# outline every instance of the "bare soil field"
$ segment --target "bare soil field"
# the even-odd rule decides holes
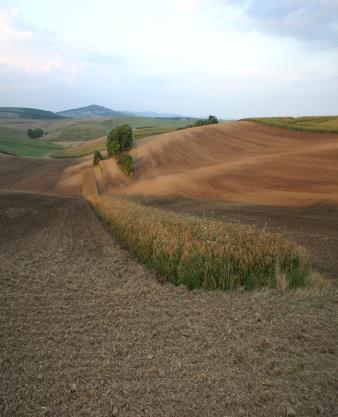
[[[51,194],[74,195],[81,195],[82,181],[82,170],[91,165],[91,158],[84,158],[75,160],[53,159],[48,158],[42,159],[17,157],[0,154],[0,189],[15,190]]]
[[[280,206],[304,206],[320,202],[338,204],[338,135],[290,131],[286,129],[271,127],[256,123],[243,121],[226,123],[178,131],[139,141],[131,152],[135,161],[135,180],[122,190],[115,186],[105,191],[115,194],[125,193],[130,195],[143,194],[181,198],[198,199]]]
[[[247,293],[192,291],[162,283],[119,246],[83,200],[73,198],[45,196],[26,193],[2,192],[0,196],[0,302],[1,308],[0,359],[0,414],[5,417],[58,416],[142,416],[153,417],[284,416],[286,410],[299,416],[337,416],[337,290],[333,287],[327,291],[304,290],[292,291],[283,294],[272,290]]]

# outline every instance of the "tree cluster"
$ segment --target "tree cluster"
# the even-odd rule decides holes
[[[28,129],[27,132],[27,136],[30,138],[35,139],[40,137],[43,136],[44,132],[45,131],[40,128],[37,128],[33,129]]]
[[[216,116],[211,115],[206,119],[198,119],[193,126],[195,127],[207,125],[213,124],[217,124],[218,122],[218,120]]]
[[[185,127],[180,127],[175,130],[179,130],[189,128],[202,126],[206,125],[217,124],[218,122],[218,120],[216,116],[211,115],[206,119],[198,119],[194,124],[190,124]]]
[[[116,127],[107,135],[106,145],[107,149],[108,157],[114,156],[116,157],[124,152],[128,150],[132,147],[133,139],[132,128],[127,124]]]

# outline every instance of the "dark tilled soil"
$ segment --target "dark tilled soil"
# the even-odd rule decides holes
[[[99,416],[192,417],[283,416],[287,407],[298,416],[337,416],[337,353],[338,337],[337,290],[301,290],[284,294],[269,290],[254,293],[189,291],[158,283],[155,276],[143,267],[116,243],[84,201],[77,199],[42,196],[23,193],[0,193],[0,415],[20,417],[53,416]]]

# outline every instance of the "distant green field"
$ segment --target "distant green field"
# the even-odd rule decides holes
[[[66,128],[62,130],[57,139],[58,140],[90,140],[98,138],[106,134],[106,130],[100,126],[90,125],[83,125],[71,126]]]
[[[138,140],[148,136],[152,136],[170,132],[177,129],[169,128],[135,128],[137,129],[133,129],[133,136],[134,140]]]
[[[51,141],[80,141],[96,139],[105,135],[113,128],[122,124],[128,124],[134,128],[143,128],[174,129],[185,126],[192,123],[192,119],[176,119],[156,118],[142,117],[120,116],[114,116],[109,118],[83,119],[35,119],[13,118],[0,118],[0,138],[26,138],[27,129],[42,128],[47,134],[43,139]]]
[[[276,127],[285,128],[293,130],[310,132],[327,133],[334,133],[338,134],[338,116],[322,116],[312,117],[309,116],[305,117],[299,117],[295,118],[291,117],[283,117],[261,118],[256,118],[242,119],[245,120],[253,121]]]
[[[104,150],[106,146],[106,137],[101,137],[103,138],[96,139],[76,146],[72,146],[53,152],[52,157],[57,158],[73,158],[85,156],[94,153],[95,150]]]
[[[58,151],[52,154],[53,157],[58,158],[77,157],[81,157],[92,153],[96,150],[106,150],[106,135],[104,137],[81,144],[82,145],[68,147]],[[134,140],[139,140],[145,137],[156,135],[169,132],[176,129],[158,128],[141,128],[139,129],[133,129],[133,136]]]
[[[17,127],[3,126],[0,125],[0,139],[3,138],[13,138],[18,139],[16,138],[22,139],[27,138],[27,136],[26,131],[21,128]]]
[[[68,125],[64,126],[59,122],[60,129],[57,135],[54,127],[53,132],[53,139],[57,141],[73,140],[92,140],[107,135],[110,130],[118,125],[127,124],[138,130],[143,128],[171,130],[180,127],[184,127],[192,121],[189,119],[175,119],[153,118],[122,116],[114,116],[110,118],[103,118],[84,120],[68,120]],[[53,124],[56,128],[56,123]]]
[[[122,124],[128,124],[134,128],[154,128],[171,129],[175,129],[179,127],[184,127],[191,122],[192,119],[185,118],[181,119],[171,118],[159,118],[137,117],[120,116],[116,116],[112,118],[101,122],[101,125],[105,127],[107,132],[112,129],[112,128]]]
[[[53,143],[45,141],[29,139],[0,138],[0,152],[15,155],[21,156],[36,157],[41,157],[49,155],[59,149],[61,149],[61,147]]]
[[[119,116],[114,116],[109,118],[85,119],[78,120],[74,119],[47,119],[0,118],[0,151],[17,155],[38,157],[52,154],[56,157],[80,157],[91,153],[98,149],[100,150],[105,148],[105,135],[113,128],[119,125],[127,123],[134,128],[134,139],[137,140],[144,137],[164,133],[173,130],[179,127],[183,127],[192,122],[191,119],[174,119],[141,117]],[[47,134],[40,139],[35,141],[27,139],[26,131],[30,128],[42,128]],[[88,144],[84,143],[77,146],[73,146],[75,142],[82,142],[88,140]],[[104,138],[98,141],[92,142],[99,138]],[[71,146],[67,147],[67,142]]]

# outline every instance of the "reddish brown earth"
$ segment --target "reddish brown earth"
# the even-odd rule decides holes
[[[265,126],[251,122],[231,122],[222,124],[182,130],[139,141],[132,151],[136,167],[134,181],[126,186],[122,183],[123,189],[118,188],[113,180],[114,185],[104,190],[111,193],[138,194],[175,197],[281,206],[302,206],[320,202],[338,203],[338,135],[316,134],[292,131]],[[118,169],[113,167],[115,172],[109,175],[115,179],[119,178]]]

